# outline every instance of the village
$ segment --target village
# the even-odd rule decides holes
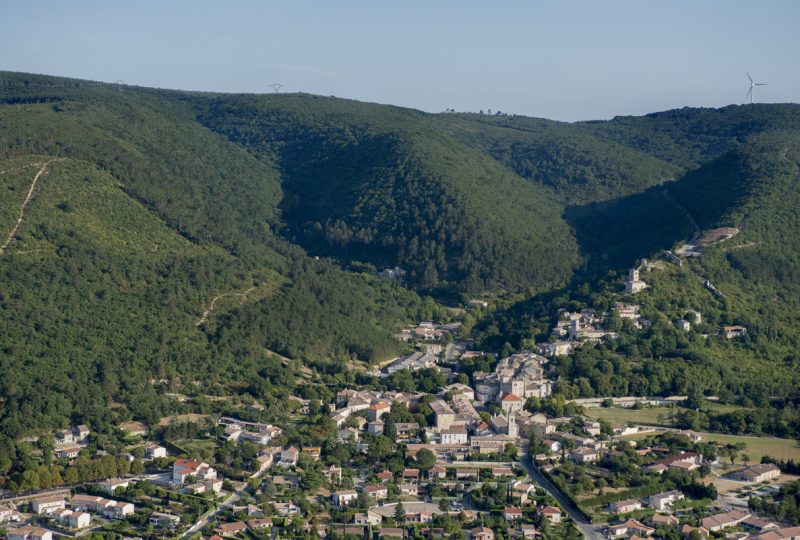
[[[634,296],[648,287],[641,274],[650,265],[645,261],[629,271],[621,298],[608,313],[588,307],[575,312],[560,310],[547,342],[501,358],[477,349],[459,333],[461,323],[419,322],[394,336],[414,351],[372,369],[368,376],[398,389],[350,386],[339,390],[326,403],[290,395],[295,422],[331,423],[331,436],[321,444],[309,446],[288,435],[295,426],[264,423],[265,406],[245,399],[235,406],[221,405],[220,414],[184,415],[193,433],[177,440],[138,421],[119,425],[124,448],[116,458],[97,451],[90,426],[80,424],[53,434],[52,459],[68,466],[116,459],[113,474],[30,493],[7,493],[0,498],[0,525],[10,540],[46,540],[111,533],[126,538],[163,537],[216,539],[304,537],[377,539],[429,537],[486,540],[513,538],[682,538],[694,540],[721,536],[767,540],[797,539],[798,530],[752,512],[748,497],[770,498],[785,483],[796,479],[771,462],[739,467],[723,458],[740,449],[705,441],[696,432],[615,425],[588,416],[586,407],[676,406],[684,397],[552,399],[557,381],[551,360],[585,345],[618,338],[627,329],[646,329],[653,323],[642,315]],[[702,314],[692,309],[674,325],[684,332],[702,323]],[[721,331],[728,340],[747,334],[745,327],[725,327]],[[191,402],[189,395],[169,393],[178,403]],[[486,308],[485,301],[473,300],[471,307]]]

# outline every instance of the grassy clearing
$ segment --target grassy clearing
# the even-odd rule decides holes
[[[746,443],[746,448],[742,453],[750,457],[748,464],[752,465],[760,462],[761,458],[766,455],[775,458],[784,460],[789,459],[800,460],[800,442],[790,439],[784,439],[772,437],[739,436],[704,432],[696,432],[701,436],[703,441],[716,441],[722,444],[734,444],[741,442]],[[658,434],[655,432],[628,435],[622,438],[634,440],[640,440]],[[744,466],[744,462],[738,455],[735,460],[735,464]],[[726,457],[725,462],[731,463]]]
[[[747,446],[744,452],[750,458],[749,464],[759,463],[763,455],[767,455],[771,457],[783,460],[789,459],[800,460],[800,443],[794,440],[771,437],[759,437],[727,435],[711,433],[699,433],[703,438],[703,440],[714,441],[725,444],[735,444],[739,442],[744,442]],[[743,464],[743,461],[737,457],[736,464]]]
[[[671,427],[670,414],[687,410],[681,406],[675,407],[646,407],[638,409],[618,407],[602,408],[604,407],[587,409],[587,416],[597,419],[602,418],[608,421],[615,427],[624,426],[632,423],[637,424]],[[744,408],[736,405],[707,402],[705,407],[716,413],[730,412]]]

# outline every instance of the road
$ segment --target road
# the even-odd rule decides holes
[[[593,525],[589,522],[581,511],[551,482],[543,475],[538,470],[533,464],[530,458],[526,456],[522,462],[526,468],[532,480],[544,488],[558,503],[562,508],[572,519],[586,540],[603,540],[606,538],[601,531],[601,527]]]
[[[248,482],[244,482],[242,486],[232,494],[224,501],[201,516],[190,528],[185,531],[181,537],[182,540],[186,540],[191,536],[201,530],[211,522],[216,515],[224,510],[233,506],[238,502],[242,494],[248,486]],[[270,467],[263,466],[260,470],[251,475],[248,480],[262,477]]]

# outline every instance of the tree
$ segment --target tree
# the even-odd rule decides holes
[[[441,511],[445,512],[449,512],[450,508],[450,503],[449,499],[445,498],[441,498],[438,506]]]
[[[418,467],[424,471],[431,469],[436,463],[436,456],[430,449],[424,448],[419,451],[416,457]]]
[[[130,473],[135,475],[139,475],[143,474],[145,469],[144,466],[143,462],[139,460],[135,460],[135,461],[131,463]]]
[[[405,522],[406,516],[405,509],[402,502],[398,502],[395,508],[393,516],[396,523],[399,524]]]
[[[382,461],[387,457],[392,454],[392,441],[384,436],[380,435],[375,437],[369,442],[368,457],[373,463]]]
[[[750,457],[748,454],[742,453],[740,456],[740,458],[744,463],[746,467],[751,458]]]

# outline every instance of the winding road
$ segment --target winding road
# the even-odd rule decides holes
[[[579,509],[565,496],[561,490],[546,478],[533,464],[529,456],[527,456],[521,461],[526,468],[531,479],[544,488],[558,503],[562,508],[571,518],[586,540],[603,540],[606,538],[603,534],[600,526],[593,525]]]
[[[242,494],[247,487],[250,480],[262,477],[269,469],[269,466],[262,466],[258,471],[254,473],[248,478],[248,482],[244,482],[242,486],[234,492],[224,501],[204,514],[188,529],[181,535],[181,540],[186,540],[194,534],[201,530],[211,522],[215,516],[224,510],[233,506],[238,502]]]

